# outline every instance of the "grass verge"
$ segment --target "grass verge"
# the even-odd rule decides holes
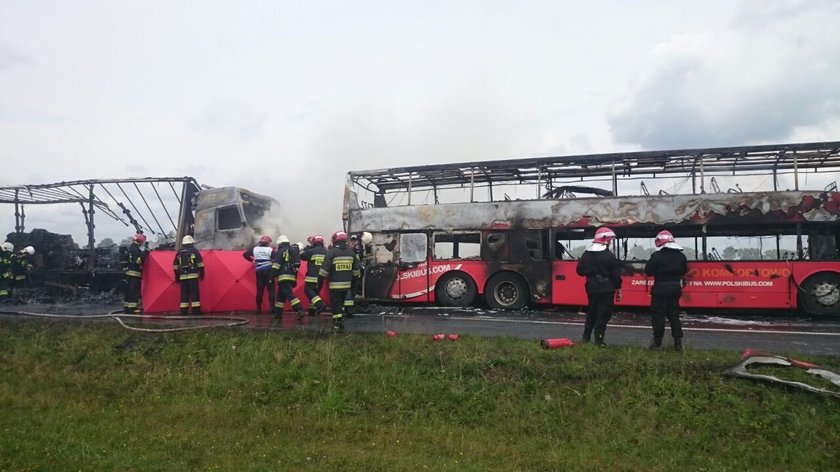
[[[0,469],[7,470],[506,470],[829,470],[840,464],[840,401],[808,392],[721,376],[722,371],[738,362],[738,353],[713,351],[651,352],[634,347],[577,346],[562,350],[543,351],[537,342],[506,338],[463,337],[460,341],[431,342],[426,336],[357,334],[327,335],[314,332],[264,332],[228,330],[159,334],[133,333],[111,325],[0,321]],[[838,371],[840,359],[796,356]]]

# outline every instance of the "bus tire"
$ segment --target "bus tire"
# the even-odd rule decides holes
[[[520,309],[527,305],[529,298],[529,289],[522,277],[517,274],[509,272],[501,272],[492,276],[488,282],[485,292],[485,297],[488,304],[491,308],[496,309],[511,310]]]
[[[825,272],[821,272],[811,276],[803,282],[800,288],[799,299],[801,307],[806,314],[813,315],[821,315],[840,314],[840,274]]]
[[[477,291],[475,282],[468,274],[458,271],[452,271],[445,274],[438,279],[435,288],[435,296],[437,301],[444,306],[453,306],[460,307],[472,305],[474,303]]]

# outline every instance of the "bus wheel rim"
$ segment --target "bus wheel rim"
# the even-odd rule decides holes
[[[818,285],[814,288],[814,296],[821,305],[828,306],[832,306],[836,304],[840,301],[840,289],[838,289],[837,285],[829,282],[825,282]]]
[[[455,277],[448,281],[446,285],[446,292],[449,297],[453,299],[459,299],[463,298],[466,294],[467,290],[467,284],[463,279],[459,277]]]
[[[509,282],[502,282],[494,289],[496,300],[501,304],[507,306],[513,304],[519,297],[518,288],[513,284]]]

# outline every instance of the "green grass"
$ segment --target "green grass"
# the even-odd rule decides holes
[[[0,470],[349,470],[372,471],[433,470],[481,471],[586,470],[829,470],[840,465],[840,400],[788,388],[721,376],[722,371],[738,362],[738,353],[713,351],[649,352],[640,348],[577,346],[562,350],[543,351],[538,342],[504,338],[463,337],[460,341],[433,342],[425,336],[363,334],[325,335],[310,331],[284,332],[225,330],[141,335],[112,325],[0,321]],[[839,359],[796,356],[838,371]]]

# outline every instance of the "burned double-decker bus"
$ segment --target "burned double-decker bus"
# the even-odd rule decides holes
[[[586,306],[584,279],[575,273],[576,261],[599,226],[609,226],[618,236],[612,249],[624,262],[623,296],[618,306],[648,307],[652,282],[642,271],[658,230],[669,229],[684,248],[690,262],[680,306],[690,309],[795,310],[816,315],[840,312],[840,261],[838,257],[840,199],[835,180],[840,160],[840,142],[829,142],[585,155],[445,164],[350,172],[347,176],[343,217],[348,232],[368,231],[374,236],[366,255],[363,294],[368,299],[465,306],[483,298],[491,308],[516,309],[529,305]]]

